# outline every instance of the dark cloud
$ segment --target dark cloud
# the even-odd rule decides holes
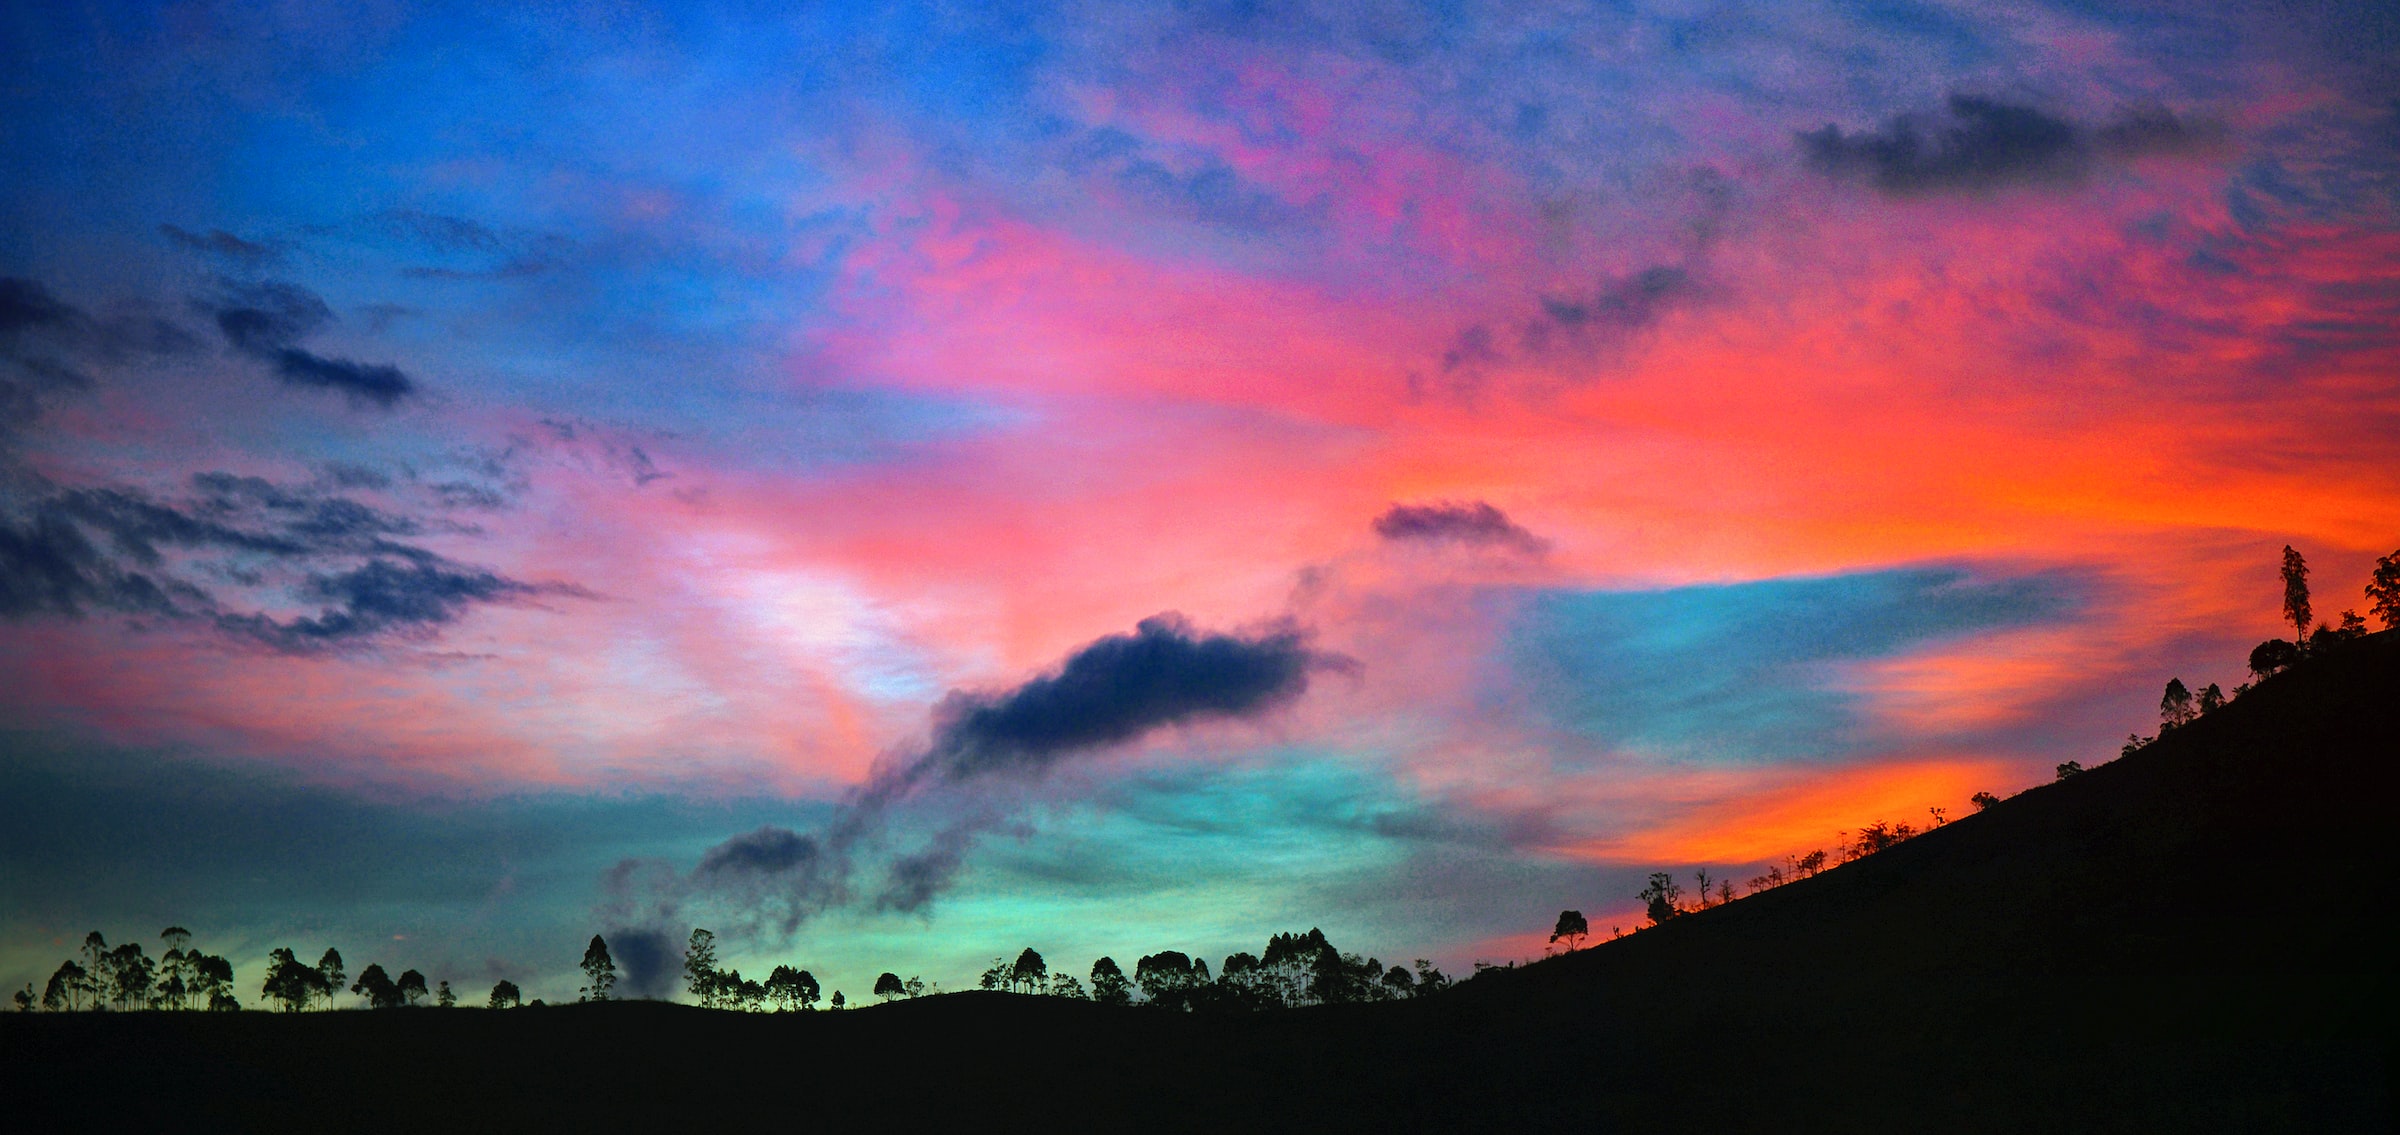
[[[39,484],[14,502],[0,500],[0,617],[78,616],[107,612],[210,624],[222,632],[284,651],[309,652],[425,634],[456,621],[474,606],[587,594],[569,584],[529,583],[455,562],[410,542],[430,525],[324,489],[278,485],[260,478],[211,473],[195,476],[189,497],[169,501],[119,487],[60,489]],[[314,606],[315,614],[279,616],[269,611]]]
[[[59,300],[38,282],[22,278],[0,277],[0,336],[11,335],[29,328],[77,326],[89,321],[81,311]]]
[[[295,347],[275,351],[273,356],[276,373],[289,384],[337,390],[356,400],[371,402],[387,408],[415,390],[414,383],[395,366],[364,364],[344,359],[321,357]]]
[[[1269,709],[1303,693],[1314,658],[1296,628],[1284,627],[1253,637],[1197,633],[1179,615],[1163,614],[1141,621],[1133,634],[1103,637],[1073,654],[1056,673],[1033,679],[1002,695],[951,694],[936,710],[934,744],[913,767],[955,781],[997,772],[1038,772],[1065,755],[1126,742],[1155,729],[1206,718],[1245,716]]]
[[[244,354],[270,364],[277,376],[289,385],[338,391],[355,403],[371,403],[387,409],[416,391],[415,383],[396,367],[322,356],[297,347],[297,341],[334,321],[334,313],[321,297],[297,285],[272,281],[234,287],[229,301],[213,307],[213,318],[229,345]]]
[[[232,346],[247,353],[262,354],[283,348],[333,322],[335,315],[323,299],[307,289],[284,282],[270,281],[233,287],[227,302],[212,309],[219,329]]]
[[[818,861],[822,853],[814,838],[801,835],[787,828],[765,825],[754,831],[731,839],[713,848],[703,856],[696,872],[703,876],[750,873],[771,873],[789,871]]]
[[[2020,184],[2071,183],[2085,177],[2098,157],[2127,158],[2159,153],[2189,153],[2216,145],[2225,135],[2222,126],[2209,120],[2179,117],[2161,106],[2130,110],[2097,131],[2035,108],[1957,93],[1948,98],[1946,119],[1904,113],[1877,130],[1850,134],[1831,124],[1796,136],[1807,165],[1832,177],[1861,181],[1895,196],[1982,191]]]
[[[1694,301],[1700,294],[1699,284],[1690,269],[1676,264],[1657,264],[1625,276],[1603,279],[1592,293],[1584,296],[1543,297],[1538,317],[1526,322],[1522,338],[1527,353],[1538,355],[1572,344],[1595,349],[1652,326],[1670,312]]]
[[[981,828],[972,824],[953,824],[937,834],[922,851],[896,858],[887,869],[885,884],[877,896],[875,904],[878,910],[914,913],[923,910],[946,890],[964,864],[965,858]]]
[[[426,630],[456,621],[471,605],[519,600],[547,594],[580,594],[573,588],[522,583],[488,571],[460,568],[435,559],[408,563],[377,559],[336,574],[312,574],[295,590],[304,599],[329,604],[317,615],[278,620],[263,614],[220,614],[215,621],[220,628],[291,653],[399,633]]]
[[[661,999],[672,995],[681,966],[680,947],[671,934],[660,929],[614,928],[605,934],[612,958],[620,967],[618,991],[624,997]]]
[[[1445,501],[1419,505],[1395,504],[1373,521],[1373,530],[1385,540],[1507,548],[1538,555],[1548,549],[1548,543],[1508,518],[1500,509],[1484,501],[1462,502]]]
[[[1009,821],[998,786],[1022,787],[1040,780],[1062,761],[1127,743],[1157,730],[1201,721],[1261,715],[1303,694],[1311,670],[1349,667],[1348,660],[1311,651],[1299,629],[1285,624],[1250,635],[1201,633],[1178,615],[1164,614],[1140,621],[1132,634],[1105,636],[1074,652],[1055,670],[997,694],[952,693],[933,710],[933,735],[924,748],[882,766],[816,836],[769,824],[709,848],[689,875],[677,876],[662,864],[628,860],[603,879],[604,913],[623,925],[665,926],[696,898],[727,902],[740,923],[791,931],[816,913],[854,897],[849,884],[858,856],[883,843],[891,810],[914,796],[946,792],[955,814],[922,848],[888,858],[872,901],[877,910],[922,911],[949,886],[979,837]]]
[[[280,257],[279,249],[271,244],[247,240],[221,229],[212,229],[204,234],[191,232],[172,224],[161,224],[158,229],[162,235],[175,244],[189,250],[254,267]]]

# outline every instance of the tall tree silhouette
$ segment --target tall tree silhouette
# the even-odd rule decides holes
[[[454,1007],[457,999],[448,980],[444,980],[439,983],[436,996],[437,1007],[445,1009]]]
[[[2364,593],[2370,605],[2370,612],[2380,620],[2386,630],[2400,629],[2400,549],[2391,554],[2378,559]]]
[[[905,995],[906,990],[903,982],[895,973],[885,972],[878,976],[873,990],[874,994],[882,998],[887,1002],[894,998]]]
[[[592,937],[581,962],[581,968],[588,980],[580,993],[586,1000],[600,1002],[609,1000],[616,978],[616,966],[602,937],[596,934]]]
[[[487,1007],[492,1009],[513,1008],[521,1005],[521,992],[518,986],[511,981],[504,979],[495,983],[490,992],[487,1001]]]
[[[332,1007],[334,991],[341,989],[345,976],[343,960],[337,949],[328,948],[321,957],[315,969],[320,979],[315,983],[317,989],[326,999],[328,1007]]]
[[[34,1009],[36,1001],[30,981],[20,990],[12,994],[12,1001],[19,1012],[30,1012]]]
[[[430,995],[426,979],[422,973],[414,969],[410,969],[403,972],[395,982],[395,989],[399,996],[402,1007],[415,1007]]]
[[[1590,932],[1587,921],[1581,912],[1576,910],[1565,910],[1560,912],[1549,941],[1553,944],[1566,940],[1568,950],[1572,951],[1580,948],[1581,940]],[[1396,971],[1405,975],[1405,971],[1394,967]]]
[[[719,999],[720,982],[716,967],[716,958],[713,932],[695,927],[689,937],[684,963],[688,991],[705,1007],[715,1007]]]
[[[2288,544],[2283,549],[2283,559],[2281,573],[2284,589],[2282,612],[2284,617],[2292,621],[2296,628],[2295,643],[2306,645],[2312,614],[2307,579],[2309,570],[2303,556]]]

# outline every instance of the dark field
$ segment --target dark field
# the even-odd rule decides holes
[[[2386,632],[2311,661],[2130,757],[2022,795],[1848,866],[1571,956],[1483,978],[1428,1000],[1244,1016],[1186,1015],[999,994],[960,994],[837,1014],[742,1015],[646,1002],[495,1012],[37,1014],[0,1018],[0,1114],[46,1129],[724,1129],[833,1125],[928,1129],[1473,1129],[1771,1131],[2383,1131],[2392,1128],[2394,790],[2400,780],[2400,636]]]

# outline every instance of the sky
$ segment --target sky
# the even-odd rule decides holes
[[[584,942],[606,933],[637,992],[664,996],[691,926],[751,974],[790,962],[859,997],[885,969],[955,989],[1026,945],[1069,972],[1170,948],[1212,958],[1314,925],[1347,950],[1450,967],[1536,956],[1559,909],[1630,928],[1649,871],[1741,878],[1869,823],[1953,817],[2154,729],[2163,681],[2237,683],[2249,646],[2278,632],[2280,548],[2299,547],[2329,620],[2400,540],[2400,18],[2380,4],[1727,3],[1135,3],[1101,4],[16,4],[0,29],[0,985],[38,984],[91,931],[150,943],[170,923],[234,962],[247,1003],[275,946],[572,999]]]

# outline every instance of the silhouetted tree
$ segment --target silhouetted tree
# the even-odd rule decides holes
[[[2196,706],[2198,713],[2204,715],[2215,711],[2225,705],[2226,697],[2217,684],[2211,682],[2197,696]]]
[[[1112,1005],[1127,1005],[1131,1002],[1132,985],[1112,958],[1104,956],[1095,961],[1090,972],[1091,996],[1094,1001]]]
[[[885,972],[878,976],[873,992],[888,1003],[891,999],[905,995],[906,990],[903,982],[895,973]]]
[[[279,947],[271,951],[269,969],[262,985],[261,993],[264,998],[282,1003],[284,1012],[300,1012],[324,982],[322,974],[316,969],[299,962],[291,949]]]
[[[1416,993],[1420,996],[1441,991],[1452,985],[1452,980],[1427,959],[1416,959],[1413,964],[1416,977],[1415,984]]]
[[[447,1009],[455,1006],[457,999],[448,981],[444,980],[439,983],[436,995],[436,1004],[438,1008]]]
[[[1683,892],[1668,873],[1660,872],[1651,874],[1648,886],[1636,895],[1637,900],[1644,902],[1647,914],[1653,925],[1659,925],[1681,913],[1678,903]]]
[[[328,948],[314,968],[319,977],[315,983],[317,991],[325,998],[328,1008],[332,1007],[334,992],[341,989],[345,976],[343,960],[337,949]]]
[[[1190,1008],[1190,991],[1197,983],[1190,958],[1181,952],[1170,950],[1142,957],[1137,962],[1134,981],[1151,1004],[1164,1008],[1183,1010]]]
[[[838,1011],[847,1007],[843,992],[837,989],[833,993],[829,1002],[831,1008]]]
[[[107,967],[106,958],[108,947],[100,931],[92,930],[84,939],[80,950],[83,960],[82,967],[92,981],[103,981]]]
[[[2306,641],[2312,615],[2307,580],[2308,568],[2302,555],[2288,544],[2283,549],[2281,573],[2284,590],[2282,614],[2296,626],[2296,642]]]
[[[1046,991],[1047,995],[1075,999],[1084,999],[1088,996],[1082,984],[1072,973],[1060,972],[1051,975]],[[911,997],[916,995],[913,991]]]
[[[2071,760],[2056,766],[2056,779],[2062,781],[2074,775],[2080,774],[2084,769],[2079,762]]]
[[[922,996],[926,989],[926,984],[919,975],[912,975],[903,982],[904,994],[911,999]]]
[[[762,1008],[766,997],[764,986],[758,981],[741,979],[737,971],[733,971],[732,978],[728,983],[731,988],[736,1007],[745,1012],[757,1011]]]
[[[395,988],[400,998],[402,1007],[415,1007],[430,995],[426,979],[418,970],[410,969],[403,972],[396,981]]]
[[[704,929],[694,928],[689,937],[684,963],[688,992],[705,1007],[713,1007],[718,1003],[720,983],[716,967],[716,958],[713,933]]]
[[[364,998],[371,1009],[389,1009],[401,1007],[404,1003],[397,987],[380,964],[371,963],[357,977],[356,981],[350,986],[350,991]]]
[[[88,971],[76,961],[68,959],[55,971],[46,984],[42,998],[42,1006],[49,1011],[71,1011],[80,1009],[88,986]]]
[[[2165,687],[2160,704],[2161,732],[2190,723],[2196,714],[2193,696],[2179,678],[2171,678]]]
[[[491,989],[487,1002],[487,1007],[492,1009],[513,1008],[521,1006],[521,993],[518,986],[511,981],[504,979],[497,982]]]
[[[127,942],[108,951],[104,956],[104,993],[114,1007],[121,1011],[146,1008],[150,1001],[155,966],[138,943]]]
[[[2386,630],[2400,629],[2400,549],[2391,554],[2380,558],[2375,565],[2371,578],[2365,589],[2365,595],[2370,605],[2370,613],[2379,619]]]
[[[188,1008],[192,994],[193,977],[191,969],[192,953],[186,952],[191,932],[179,926],[170,926],[161,931],[160,936],[167,948],[160,958],[153,1003],[164,1008],[180,1010]]]
[[[1415,995],[1415,980],[1409,969],[1394,963],[1382,978],[1392,997],[1401,998]]]
[[[23,988],[12,995],[12,1001],[19,1012],[30,1012],[34,1009],[36,1002],[32,984],[28,982]]]
[[[1048,974],[1046,963],[1040,954],[1030,947],[1025,947],[1010,968],[1008,980],[1012,989],[1036,993],[1040,992]]]
[[[588,983],[578,992],[586,1001],[608,1001],[617,978],[616,966],[602,937],[596,934],[591,939],[580,965]]]
[[[1582,940],[1589,932],[1588,922],[1579,910],[1565,910],[1560,912],[1549,940],[1554,945],[1565,939],[1569,952],[1579,948]]]
[[[1856,838],[1848,842],[1843,850],[1845,861],[1853,861],[1889,848],[1914,836],[1916,831],[1911,824],[1879,821],[1859,829]]]
[[[2000,802],[2000,797],[1986,791],[1979,791],[1971,796],[1970,802],[1977,812],[1985,811]]]
[[[2247,659],[2248,667],[2255,678],[2262,680],[2295,664],[2300,658],[2299,648],[2287,640],[2270,639],[2255,646]]]
[[[193,976],[193,996],[197,999],[204,999],[210,1011],[236,1011],[241,1007],[234,993],[234,970],[227,959],[194,951],[187,955]]]

